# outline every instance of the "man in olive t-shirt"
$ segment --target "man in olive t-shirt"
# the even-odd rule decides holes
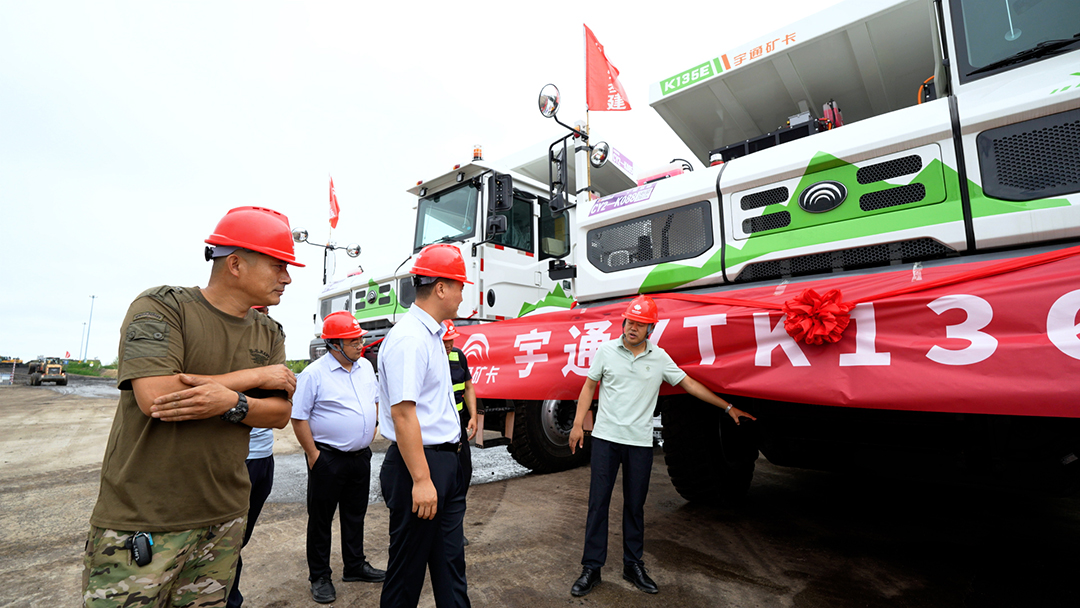
[[[140,606],[224,606],[243,538],[250,486],[245,466],[250,428],[283,428],[288,421],[295,376],[284,365],[284,332],[275,321],[251,310],[252,306],[277,304],[290,279],[286,264],[296,264],[287,217],[257,206],[231,209],[208,240],[207,259],[214,261],[207,288],[157,287],[142,293],[130,306],[123,324],[118,361],[121,394],[103,461],[99,497],[93,512],[84,561],[84,605],[93,607]]]

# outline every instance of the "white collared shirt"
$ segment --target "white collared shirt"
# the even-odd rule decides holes
[[[404,401],[414,401],[424,446],[460,441],[460,419],[455,407],[449,367],[442,339],[445,327],[414,303],[410,310],[390,331],[381,345],[378,358],[379,378],[379,400],[384,405],[380,412],[380,434],[392,441],[397,441],[391,412],[391,407]]]
[[[376,404],[378,400],[377,380],[370,362],[363,357],[353,364],[351,370],[347,370],[328,352],[308,366],[297,378],[297,385],[293,397],[292,418],[308,421],[314,440],[344,451],[355,451],[368,447],[373,440],[376,422]]]

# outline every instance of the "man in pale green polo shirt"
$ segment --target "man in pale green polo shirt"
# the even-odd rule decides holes
[[[624,578],[642,591],[655,594],[660,591],[643,566],[644,510],[653,458],[652,416],[662,381],[678,386],[694,397],[723,409],[738,424],[741,418],[756,419],[722,399],[681,370],[664,350],[648,341],[647,337],[658,320],[656,303],[647,296],[637,296],[624,312],[623,332],[621,338],[604,343],[594,354],[586,381],[579,396],[576,415],[569,442],[572,452],[583,445],[583,422],[592,402],[597,385],[601,380],[598,412],[592,434],[591,478],[582,573],[572,586],[571,595],[579,597],[590,592],[601,580],[600,571],[606,560],[609,505],[617,473],[622,464],[624,480],[623,547]]]

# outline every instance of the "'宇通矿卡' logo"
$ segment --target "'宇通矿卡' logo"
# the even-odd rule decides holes
[[[847,194],[847,189],[842,183],[835,181],[822,181],[814,184],[805,189],[800,195],[798,201],[799,208],[811,213],[821,213],[830,211],[836,208],[846,200]]]

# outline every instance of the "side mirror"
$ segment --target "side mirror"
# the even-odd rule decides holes
[[[308,232],[301,228],[294,228],[292,231],[292,236],[293,240],[297,243],[306,242],[308,239]]]
[[[361,247],[357,244],[351,244],[346,248],[346,252],[349,257],[355,258],[359,256],[361,252]]]
[[[591,167],[598,169],[604,166],[607,162],[610,151],[610,146],[605,142],[600,142],[591,147],[590,161]]]
[[[489,217],[488,216],[486,238],[490,239],[496,236],[507,233],[507,220],[505,215],[494,215]]]
[[[512,209],[513,203],[513,180],[510,175],[495,173],[488,178],[489,207],[491,211],[496,212],[508,211]]]
[[[539,96],[538,103],[541,114],[546,118],[550,118],[556,115],[560,104],[560,93],[558,88],[553,84],[547,84],[542,89]]]

